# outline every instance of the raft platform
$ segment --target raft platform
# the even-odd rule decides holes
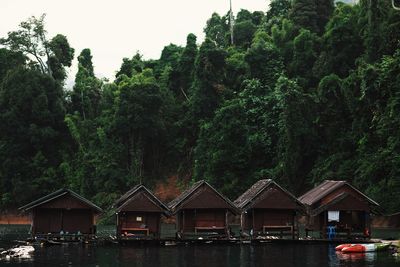
[[[177,239],[172,237],[159,239],[139,238],[117,238],[113,236],[103,237],[90,236],[62,235],[42,235],[25,240],[29,243],[34,243],[38,242],[45,246],[57,245],[70,243],[85,244],[112,245],[123,245],[146,246],[165,246],[188,245],[209,245],[213,244],[224,245],[245,245],[250,244],[254,245],[273,244],[330,244],[359,243],[378,243],[383,241],[379,239],[371,239],[367,240],[363,239],[334,239],[330,240],[324,239],[272,239],[265,238],[253,239],[233,238],[229,239],[205,238]]]

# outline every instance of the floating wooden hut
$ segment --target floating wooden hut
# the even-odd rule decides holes
[[[342,181],[326,180],[318,186],[312,189],[298,199],[307,207],[307,213],[306,234],[308,237],[310,231],[315,231],[319,232],[321,238],[335,239],[339,238],[344,239],[365,238],[369,238],[371,234],[371,213],[375,213],[379,204],[361,192],[346,181]]]
[[[284,238],[288,237],[293,239],[298,238],[297,216],[304,213],[305,208],[298,199],[271,179],[264,179],[258,181],[234,201],[236,205],[241,211],[241,228],[244,235],[253,238],[273,237]]]
[[[117,237],[120,239],[159,239],[161,230],[161,216],[164,215],[168,216],[169,210],[156,196],[143,185],[138,185],[133,188],[124,194],[115,204],[117,219]]]
[[[98,214],[102,212],[102,209],[76,193],[68,189],[61,189],[36,200],[20,208],[20,210],[31,213],[32,220],[31,227],[31,232],[33,237],[58,238],[68,239],[72,237],[81,238],[81,237],[90,238],[94,236],[96,232],[96,224],[95,219]]]
[[[173,214],[176,215],[177,235],[178,238],[183,239],[197,238],[201,237],[204,239],[225,239],[230,237],[230,232],[228,222],[228,214],[238,215],[239,211],[232,202],[221,194],[208,183],[202,180],[195,183],[174,200],[170,202],[168,206]]]

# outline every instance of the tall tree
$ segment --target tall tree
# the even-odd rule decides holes
[[[4,48],[0,48],[0,85],[2,81],[6,76],[8,72],[20,66],[24,66],[27,59],[21,52],[14,52]]]
[[[248,49],[246,54],[245,59],[249,66],[250,72],[251,77],[258,79],[271,88],[274,86],[276,81],[279,77],[283,71],[283,66],[282,59],[280,55],[279,50],[268,40],[262,38],[258,38],[254,40],[254,41],[250,49]]]
[[[269,4],[269,8],[266,14],[266,20],[269,21],[276,19],[288,18],[288,15],[291,8],[291,1],[289,0],[271,0]]]
[[[210,19],[207,20],[207,23],[205,29],[204,27],[204,32],[207,38],[212,41],[219,47],[224,47],[228,45],[229,43],[229,37],[226,36],[229,34],[229,22],[226,16],[222,17],[217,13],[213,13]]]
[[[321,36],[324,33],[326,24],[327,24],[334,10],[334,0],[315,0],[316,4],[317,20],[318,32]]]
[[[198,50],[196,42],[197,38],[194,34],[190,33],[187,37],[186,47],[184,49],[179,59],[178,67],[180,78],[180,89],[181,93],[186,100],[188,100],[189,93],[189,89],[190,89],[193,81],[195,61],[197,56]]]
[[[314,143],[315,133],[312,126],[313,120],[312,116],[313,112],[310,108],[312,105],[312,101],[311,97],[303,92],[296,82],[285,77],[281,76],[278,80],[276,86],[276,93],[278,102],[277,107],[279,110],[279,127],[278,156],[279,161],[278,166],[278,177],[281,177],[282,183],[286,185],[294,194],[300,194],[305,187],[308,173],[311,171],[315,160],[315,150]]]
[[[246,80],[243,91],[239,93],[237,98],[225,102],[221,108],[217,110],[212,120],[202,125],[198,141],[195,150],[195,157],[194,178],[198,180],[205,179],[211,182],[220,189],[223,193],[232,198],[236,197],[257,180],[267,175],[272,176],[276,155],[277,131],[276,127],[278,114],[275,113],[273,108],[276,103],[272,90],[265,86],[259,81],[255,80]]]
[[[257,28],[251,20],[250,19],[248,20],[236,22],[233,28],[234,44],[235,45],[243,48],[246,49],[251,45],[251,42],[253,38]]]
[[[20,24],[20,30],[9,32],[7,38],[0,38],[0,44],[7,46],[11,50],[17,52],[21,52],[29,58],[33,58],[33,62],[43,74],[47,74],[60,81],[64,80],[66,76],[64,67],[70,67],[74,53],[74,49],[70,47],[66,37],[64,35],[58,34],[50,40],[48,38],[44,23],[45,15],[43,14],[40,18],[32,17]]]
[[[296,26],[307,29],[313,32],[319,32],[318,23],[318,18],[316,0],[293,0],[292,7],[290,13],[290,18]]]
[[[90,49],[85,48],[87,49],[83,49],[78,58],[78,71],[76,75],[75,82],[71,95],[72,107],[72,112],[78,112],[83,119],[91,118],[92,119],[99,115],[99,106],[101,95],[101,81],[96,78],[94,74],[94,70],[92,61],[92,57]]]
[[[280,55],[283,59],[284,64],[287,70],[293,59],[294,43],[294,38],[298,35],[299,31],[297,27],[293,23],[291,20],[283,19],[280,23],[273,26],[271,31],[272,33],[271,35],[274,45],[279,48]]]
[[[364,50],[360,33],[360,29],[358,25],[359,6],[351,6],[343,3],[339,3],[331,19],[326,26],[326,31],[322,38],[322,51],[314,67],[314,72],[317,77],[321,78],[332,73],[334,73],[341,77],[348,75],[350,70],[355,68],[356,60],[362,54]]]
[[[3,206],[20,204],[44,193],[54,190],[62,185],[63,180],[58,174],[58,168],[62,161],[62,156],[66,142],[66,130],[64,122],[63,92],[61,86],[54,79],[36,70],[31,70],[25,67],[18,67],[8,74],[0,87],[0,159],[2,163],[0,167],[1,193]]]
[[[122,163],[127,172],[127,184],[130,185],[140,182],[145,176],[145,171],[151,171],[151,161],[147,161],[147,154],[155,149],[159,143],[156,137],[160,137],[160,133],[163,129],[160,113],[163,99],[158,85],[151,70],[145,70],[140,74],[135,74],[132,78],[121,81],[119,85],[119,97],[117,100],[117,107],[114,120],[114,130],[119,142],[124,146],[122,153],[123,159]]]
[[[199,50],[199,52],[195,66],[195,73],[193,87],[193,94],[190,100],[191,106],[192,117],[197,123],[201,120],[208,119],[212,117],[216,109],[219,105],[225,93],[226,89],[224,85],[225,76],[226,56],[226,52],[216,46],[212,40],[206,38]]]
[[[121,66],[119,71],[115,74],[117,79],[120,75],[125,75],[129,77],[131,77],[136,74],[142,72],[142,71],[144,67],[144,63],[142,59],[142,55],[140,55],[138,51],[131,59],[127,58],[123,58],[123,62]]]
[[[293,43],[293,59],[289,67],[289,75],[292,77],[297,77],[298,83],[302,86],[307,88],[315,86],[315,80],[312,71],[309,70],[314,64],[317,58],[319,45],[319,40],[318,36],[314,33],[310,32],[309,30],[301,29],[299,35],[294,38]]]

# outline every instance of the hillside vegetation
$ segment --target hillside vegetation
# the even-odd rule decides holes
[[[65,90],[66,68],[70,67],[75,54],[65,35],[47,36],[43,17],[29,19],[1,39],[0,58],[0,208],[5,209],[18,206],[61,187],[68,187],[107,209],[124,191],[141,182],[153,190],[171,178],[178,187],[197,180],[205,179],[233,200],[260,178],[272,178],[298,196],[324,179],[348,180],[382,205],[384,212],[400,211],[400,12],[392,9],[389,0],[361,0],[354,6],[329,0],[272,0],[266,12],[241,10],[236,14],[231,44],[229,15],[212,14],[204,29],[206,38],[200,45],[195,35],[188,33],[186,46],[165,45],[159,60],[146,60],[139,54],[124,58],[113,82],[95,77],[90,48],[80,51],[78,56],[79,66],[73,90]]]

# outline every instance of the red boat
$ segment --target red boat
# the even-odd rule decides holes
[[[373,244],[352,244],[351,246],[345,247],[341,250],[344,253],[353,253],[368,252],[372,252],[386,250],[389,248],[390,244],[387,244],[375,243]]]
[[[335,249],[337,251],[342,251],[343,248],[352,246],[352,244],[340,244],[342,245],[338,245]]]

